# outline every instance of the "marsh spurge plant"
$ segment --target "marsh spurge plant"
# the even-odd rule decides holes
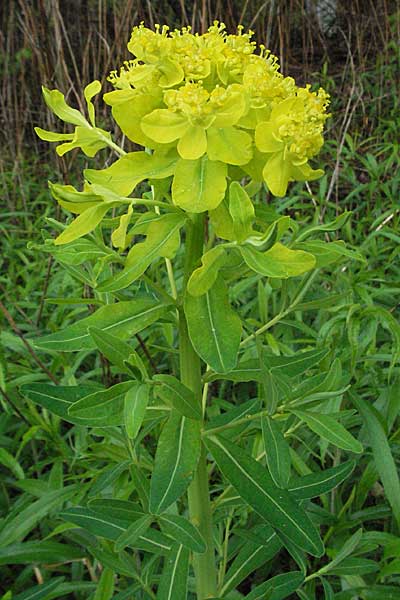
[[[60,91],[43,89],[46,104],[61,120],[74,126],[72,133],[55,133],[36,128],[40,138],[56,143],[59,156],[78,147],[90,158],[105,147],[113,150],[105,169],[85,169],[82,192],[70,185],[50,184],[51,193],[61,206],[75,216],[54,241],[50,239],[42,246],[94,292],[96,312],[35,342],[37,347],[50,353],[99,351],[111,363],[115,384],[105,389],[88,385],[52,386],[39,383],[25,386],[25,395],[73,424],[89,426],[100,437],[111,431],[128,446],[129,460],[118,466],[118,484],[110,498],[110,486],[97,487],[61,516],[98,537],[98,545],[90,550],[108,570],[133,578],[135,593],[129,597],[180,600],[196,594],[198,599],[244,597],[234,588],[286,548],[300,568],[266,578],[251,590],[245,598],[286,598],[308,580],[306,555],[322,557],[324,549],[309,499],[331,490],[351,472],[354,463],[345,461],[323,471],[307,468],[296,451],[294,432],[304,426],[343,451],[361,452],[361,444],[339,423],[340,413],[326,415],[318,395],[305,407],[301,396],[292,393],[298,378],[323,361],[330,366],[330,385],[341,378],[339,366],[326,349],[315,349],[286,356],[279,355],[268,330],[300,305],[319,267],[329,264],[347,252],[342,242],[306,241],[312,233],[339,229],[347,215],[326,226],[315,224],[301,230],[294,220],[265,206],[265,185],[274,196],[285,196],[289,182],[312,180],[323,174],[308,163],[322,147],[328,97],[324,90],[313,91],[280,74],[277,59],[239,28],[236,35],[227,35],[223,25],[216,23],[202,36],[185,29],[170,32],[166,26],[152,31],[142,25],[135,27],[127,47],[134,57],[108,77],[115,89],[103,95],[123,136],[143,149],[126,152],[112,140],[111,134],[96,124],[93,97],[101,91],[98,80],[86,86],[87,117],[68,105]],[[267,311],[247,310],[242,299],[265,308],[270,287],[281,290],[281,305],[268,321]],[[170,348],[160,363],[151,359],[159,347]]]

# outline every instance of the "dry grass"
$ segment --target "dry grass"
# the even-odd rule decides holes
[[[399,34],[398,5],[397,0],[337,0],[337,11],[333,30],[325,30],[321,24],[326,12],[318,13],[316,0],[196,0],[192,2],[160,0],[3,0],[0,4],[0,126],[3,157],[0,161],[0,173],[11,170],[18,183],[24,156],[38,154],[39,145],[32,131],[34,125],[52,126],[51,115],[44,108],[40,92],[40,84],[60,88],[73,104],[81,105],[81,86],[96,78],[104,79],[110,70],[127,58],[126,43],[132,26],[143,20],[151,27],[157,22],[167,23],[172,27],[190,24],[194,30],[204,31],[215,19],[223,20],[229,30],[234,30],[239,23],[254,30],[257,40],[263,43],[279,56],[283,72],[294,75],[300,81],[305,80],[311,71],[320,69],[327,62],[329,74],[335,75],[345,96],[355,93],[354,82],[355,76],[375,63],[376,57],[390,47],[390,39]],[[61,162],[61,170],[66,172],[70,170],[72,164]]]

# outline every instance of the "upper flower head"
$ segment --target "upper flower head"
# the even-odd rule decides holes
[[[123,66],[119,72],[113,71],[109,78],[116,90],[107,95],[106,101],[113,106],[113,114],[124,133],[132,140],[153,148],[170,150],[174,146],[182,161],[200,160],[204,155],[208,160],[242,167],[245,173],[256,178],[259,172],[273,194],[284,195],[289,181],[311,179],[320,175],[322,171],[313,171],[307,161],[319,152],[323,142],[322,133],[327,114],[328,96],[323,90],[312,92],[309,86],[302,88],[297,86],[293,78],[283,76],[279,71],[278,59],[262,46],[258,50],[251,31],[245,32],[239,26],[236,34],[228,34],[223,23],[215,22],[204,35],[193,34],[189,27],[171,31],[166,27],[157,26],[153,32],[142,24],[134,28],[127,48],[135,57]]]

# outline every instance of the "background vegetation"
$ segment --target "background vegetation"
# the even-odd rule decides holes
[[[96,380],[108,385],[116,381],[107,359],[84,353],[51,357],[34,350],[31,340],[71,322],[71,313],[82,316],[93,309],[89,274],[83,267],[61,264],[36,248],[42,241],[41,229],[54,233],[53,218],[61,217],[47,191],[46,180],[74,183],[84,159],[75,153],[60,159],[33,135],[33,124],[52,129],[51,116],[41,100],[40,83],[63,90],[69,102],[81,106],[80,88],[96,77],[107,85],[106,74],[127,59],[126,43],[132,26],[143,19],[150,26],[157,22],[178,26],[188,24],[202,32],[215,19],[223,20],[232,31],[238,23],[254,29],[256,38],[279,56],[283,73],[293,75],[299,82],[310,80],[324,86],[332,94],[332,111],[323,158],[326,176],[310,185],[293,185],[287,198],[277,201],[265,194],[265,202],[307,224],[327,222],[350,209],[353,220],[337,235],[362,251],[366,262],[349,260],[317,276],[298,310],[267,331],[267,341],[275,354],[290,354],[295,347],[335,349],[343,367],[339,377],[324,365],[333,382],[329,401],[345,398],[349,411],[347,424],[366,446],[351,477],[321,503],[319,517],[325,528],[325,541],[332,546],[332,556],[362,526],[363,540],[355,539],[349,553],[358,548],[348,569],[338,570],[332,598],[340,600],[359,596],[346,594],[346,588],[360,587],[360,599],[400,598],[399,484],[396,469],[400,459],[400,409],[399,248],[399,28],[399,4],[386,0],[340,0],[336,3],[300,0],[182,1],[90,0],[3,0],[0,7],[0,113],[2,154],[0,158],[1,205],[0,348],[0,591],[22,594],[37,582],[47,581],[50,574],[64,576],[65,581],[42,597],[89,598],[103,574],[101,561],[82,549],[89,542],[83,530],[67,528],[57,513],[77,492],[73,485],[96,481],[97,489],[113,494],[125,476],[118,468],[129,456],[123,440],[115,432],[106,439],[90,435],[85,427],[70,427],[20,395],[21,384],[47,380],[67,385]],[[237,306],[248,316],[259,303],[266,320],[278,311],[281,290],[260,282],[258,298],[238,286],[231,291]],[[167,334],[135,341],[152,370],[164,364],[173,351]],[[315,445],[316,437],[302,435],[298,451],[304,463],[327,461],[324,448]],[[283,570],[294,559],[282,552],[271,566],[259,568],[258,579]],[[351,411],[356,395],[373,407],[373,418],[363,422]],[[228,394],[239,402],[248,389],[232,390],[214,383],[211,393],[222,400]],[[323,598],[324,591],[311,580],[307,598]],[[115,598],[128,598],[123,574],[116,587]],[[106,155],[101,153],[90,165],[102,169]],[[97,112],[107,123],[107,109],[99,104]],[[304,389],[304,398],[319,392],[313,386]],[[39,557],[35,541],[46,540]],[[244,578],[241,589],[245,594],[251,582]]]

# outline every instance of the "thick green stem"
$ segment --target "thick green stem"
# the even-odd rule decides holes
[[[201,453],[196,473],[188,491],[189,511],[191,520],[199,529],[208,545],[205,554],[194,554],[194,567],[198,600],[203,600],[217,595],[217,588],[216,566],[212,526],[212,519],[205,448],[202,443]],[[201,405],[202,395],[201,368],[200,360],[193,347],[189,338],[185,316],[182,309],[179,316],[180,358],[181,379],[184,384],[195,392],[197,400]],[[184,288],[192,271],[202,254],[204,238],[204,219],[199,215],[195,215],[193,222],[188,225],[186,232],[186,248],[184,282]]]

